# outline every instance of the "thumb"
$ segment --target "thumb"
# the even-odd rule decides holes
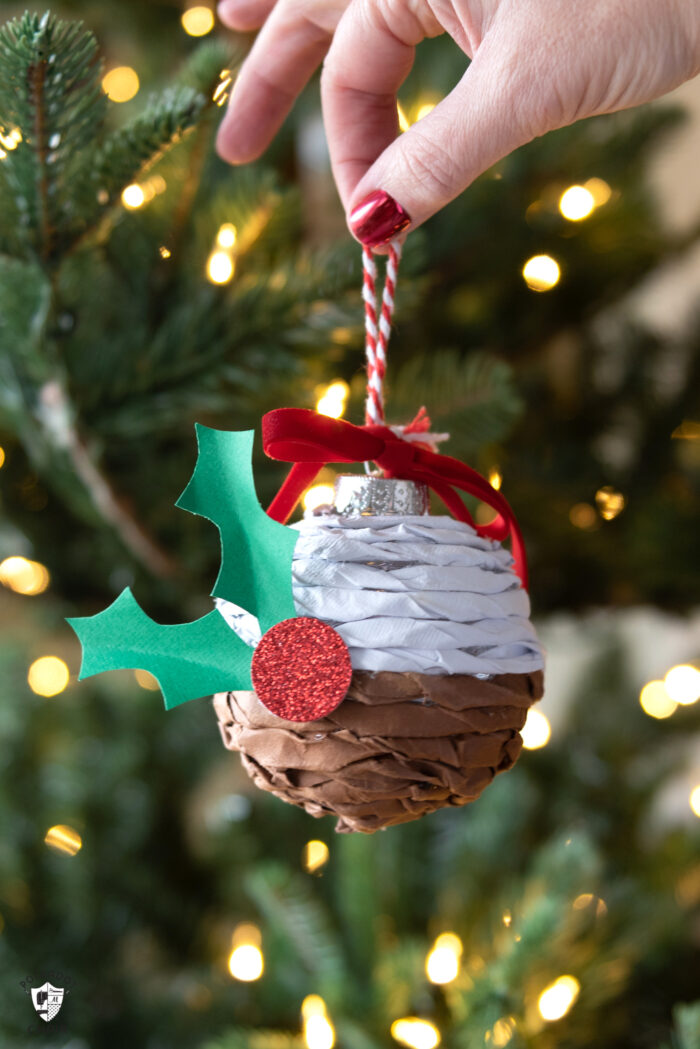
[[[523,83],[522,68],[505,61],[502,50],[496,53],[485,39],[459,84],[431,112],[390,143],[359,179],[344,200],[351,232],[360,241],[373,247],[386,243],[399,227],[399,223],[392,224],[390,213],[394,207],[401,217],[400,230],[415,229],[463,191],[481,174],[504,156],[547,128],[533,125],[532,115],[539,109],[533,96],[536,86],[534,78],[528,85]]]

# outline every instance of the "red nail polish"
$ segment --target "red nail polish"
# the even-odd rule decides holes
[[[349,217],[350,227],[354,235],[367,247],[377,247],[387,243],[396,235],[405,229],[411,222],[410,216],[396,200],[383,190],[377,190],[370,194],[352,210]]]

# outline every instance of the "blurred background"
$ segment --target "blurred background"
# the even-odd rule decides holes
[[[195,464],[194,420],[229,429],[256,427],[266,410],[294,404],[361,421],[364,380],[359,249],[348,233],[330,176],[315,83],[309,87],[265,158],[245,168],[229,169],[212,152],[213,133],[248,41],[216,26],[213,9],[168,0],[55,4],[56,17],[83,21],[99,41],[42,17],[43,7],[0,33],[0,1025],[3,1048],[48,1045],[84,1049],[332,1049],[528,1047],[535,1049],[698,1049],[700,1042],[700,859],[700,594],[698,506],[700,467],[700,81],[692,82],[659,104],[549,134],[498,164],[406,242],[390,354],[388,401],[392,422],[407,422],[424,403],[437,429],[451,432],[448,450],[500,484],[521,521],[530,553],[533,612],[548,654],[546,695],[526,723],[523,757],[474,804],[370,837],[346,835],[253,789],[234,755],[225,752],[207,699],[167,713],[149,675],[118,672],[77,685],[80,652],[64,616],[95,613],[128,584],[154,619],[183,622],[206,612],[219,558],[215,529],[173,507]],[[399,99],[401,128],[421,118],[460,78],[465,59],[449,39],[423,44]],[[20,981],[41,983],[53,973],[70,990],[57,1021],[41,1024]],[[263,504],[285,472],[258,454],[254,471]],[[3,21],[21,17],[24,6],[2,3]]]

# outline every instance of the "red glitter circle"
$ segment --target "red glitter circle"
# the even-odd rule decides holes
[[[329,625],[312,617],[295,617],[276,624],[264,634],[253,655],[251,670],[253,687],[264,706],[274,714],[289,721],[310,722],[326,716],[342,702],[349,688],[352,672],[349,651],[341,636]]]

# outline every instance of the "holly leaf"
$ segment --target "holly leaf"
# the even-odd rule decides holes
[[[128,587],[106,610],[93,616],[67,619],[82,644],[83,656],[79,680],[113,669],[142,669],[150,672],[158,680],[167,710],[193,699],[221,691],[252,689],[250,674],[252,651],[227,625],[217,610],[191,623],[167,625],[155,623],[140,607]]]
[[[223,431],[195,424],[199,451],[193,475],[176,506],[213,521],[220,533],[222,552],[221,567],[211,595],[234,603],[254,614],[258,619],[263,633],[278,622],[297,615],[292,592],[292,558],[298,535],[293,529],[272,520],[261,507],[256,494],[252,468],[253,431]]]

